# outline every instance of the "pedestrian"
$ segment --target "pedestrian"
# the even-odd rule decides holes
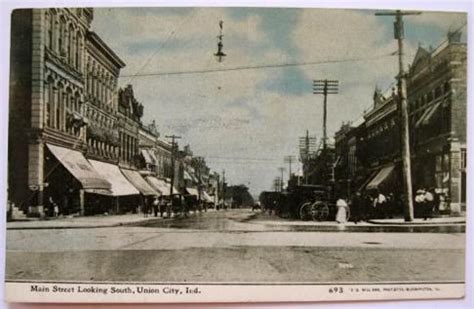
[[[423,189],[419,189],[416,191],[415,202],[415,217],[420,217],[424,216],[425,209],[425,193]]]
[[[385,219],[387,217],[391,219],[393,218],[395,206],[395,198],[393,192],[390,192],[387,196],[386,207],[384,208],[385,210],[384,215]]]
[[[157,217],[158,215],[159,203],[158,196],[155,196],[153,202],[153,208],[154,216]]]
[[[54,217],[58,217],[59,215],[59,207],[55,202],[54,204]]]
[[[336,222],[340,224],[344,224],[347,223],[347,222],[349,207],[345,199],[346,198],[339,198],[336,203],[337,210],[336,217]]]
[[[374,205],[376,216],[377,218],[381,218],[383,219],[385,218],[386,206],[387,199],[386,199],[385,195],[380,192],[379,191],[374,199]]]
[[[371,215],[372,203],[371,197],[365,190],[362,197],[362,207],[361,211],[363,220],[366,221],[370,220],[371,219]]]
[[[157,198],[158,204],[158,208],[160,213],[160,217],[163,217],[166,209],[166,203],[164,197],[162,195]]]
[[[353,221],[356,225],[360,220],[361,222],[361,210],[363,201],[362,198],[361,194],[358,190],[354,195],[351,202],[350,213],[351,211],[351,216],[353,219]]]
[[[432,192],[435,190],[432,188],[430,188],[425,192],[424,197],[425,206],[424,213],[424,220],[427,220],[427,218],[432,218],[433,209],[434,205],[434,196]]]
[[[59,213],[59,207],[55,201],[54,200],[52,196],[49,196],[48,201],[48,208],[47,212],[49,216],[58,217]]]
[[[144,217],[148,217],[149,211],[148,202],[146,199],[143,204],[143,209]]]

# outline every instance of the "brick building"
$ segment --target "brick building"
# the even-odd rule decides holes
[[[129,146],[134,141],[122,146],[119,138],[120,116],[117,95],[117,80],[121,69],[126,65],[90,28],[94,10],[81,8],[24,9],[14,11],[12,15],[11,58],[9,116],[9,170],[8,175],[9,199],[25,212],[34,216],[51,215],[54,205],[58,205],[62,214],[80,213],[84,214],[108,211],[119,212],[119,197],[138,197],[142,190],[125,177],[118,165],[122,148],[127,151],[126,164],[132,161],[134,148]],[[134,105],[138,110],[142,112],[142,105]],[[134,113],[134,123],[140,120]]]
[[[466,80],[467,68],[467,44],[461,41],[461,33],[448,33],[447,41],[434,50],[427,50],[420,46],[408,73],[408,80],[407,84],[412,147],[414,156],[413,161],[414,186],[427,188],[432,187],[446,194],[450,200],[449,209],[452,213],[458,213],[465,210],[466,194],[466,144],[467,84]]]
[[[439,209],[448,213],[457,214],[465,210],[466,186],[466,115],[467,109],[466,84],[466,43],[461,42],[461,33],[449,33],[447,41],[434,50],[427,50],[420,46],[408,72],[407,81],[410,138],[412,159],[412,181],[414,189],[425,188],[432,188],[447,198],[446,209]],[[350,190],[360,190],[377,189],[386,194],[390,192],[400,195],[402,181],[400,153],[400,132],[397,94],[394,88],[392,94],[383,96],[378,89],[374,92],[374,107],[364,114],[364,122],[358,126],[344,125],[336,134],[336,153],[341,159],[337,159],[336,176],[336,184],[347,182],[358,183]],[[354,167],[347,162],[353,152],[350,145],[355,145],[358,165],[356,173],[352,173]],[[360,180],[356,182],[356,177],[367,179],[360,184]]]
[[[86,127],[88,120],[84,116],[86,81],[87,33],[94,14],[91,9],[64,8],[62,9],[27,9],[15,10],[12,15],[11,58],[9,114],[9,197],[18,207],[33,214],[43,215],[45,211],[45,201],[52,199],[65,205],[69,208],[78,208],[84,212],[84,191],[109,190],[111,185],[96,173],[84,157],[87,146],[87,136]],[[75,167],[78,174],[74,178],[69,171]],[[60,160],[72,163],[61,165]],[[61,190],[57,184],[62,184]]]

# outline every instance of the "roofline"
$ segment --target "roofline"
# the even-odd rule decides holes
[[[124,68],[126,65],[124,61],[120,59],[120,57],[102,40],[99,35],[94,32],[89,30],[87,33],[92,43],[95,43],[97,47],[101,48],[102,50],[106,52],[107,56],[116,64],[121,68]]]

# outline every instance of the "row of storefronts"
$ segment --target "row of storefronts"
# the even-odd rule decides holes
[[[428,50],[420,46],[408,72],[407,80],[410,139],[412,159],[412,182],[414,192],[422,189],[434,191],[444,202],[442,212],[452,214],[464,213],[466,206],[466,115],[467,110],[466,85],[466,43],[462,43],[460,33],[449,33],[447,41],[434,50]],[[335,136],[334,184],[337,195],[351,196],[357,191],[377,191],[387,195],[391,193],[398,199],[403,199],[400,145],[400,134],[397,92],[395,88],[384,94],[378,89],[374,90],[374,106],[359,119],[351,123],[344,123]]]
[[[145,126],[142,121],[144,106],[136,98],[132,85],[118,86],[119,71],[127,64],[90,28],[95,12],[90,8],[28,9],[15,10],[12,15],[11,60],[9,114],[9,133],[8,196],[9,202],[29,216],[44,216],[50,214],[56,205],[64,215],[135,212],[156,196],[165,196],[176,193],[183,194],[211,203],[217,200],[218,185],[210,181],[209,170],[204,163],[199,170],[199,177],[185,184],[184,170],[196,176],[196,170],[192,170],[189,151],[182,150],[161,138],[154,123]]]

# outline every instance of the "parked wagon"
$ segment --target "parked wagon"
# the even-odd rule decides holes
[[[280,195],[279,213],[281,217],[286,217],[303,220],[315,220],[319,221],[334,220],[336,211],[336,207],[331,195],[332,191],[330,187],[318,185],[296,185],[288,189],[288,192],[285,192]]]

